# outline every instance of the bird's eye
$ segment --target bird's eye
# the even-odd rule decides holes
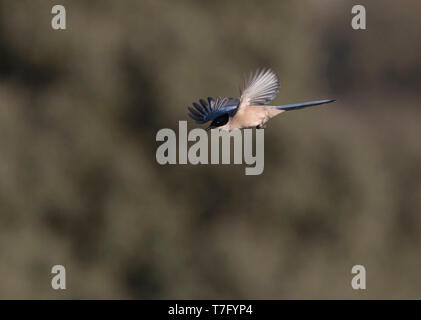
[[[211,124],[212,127],[217,127],[225,125],[228,121],[229,119],[229,115],[227,114],[225,114],[215,119]]]

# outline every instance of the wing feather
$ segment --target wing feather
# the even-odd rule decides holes
[[[280,87],[280,83],[279,79],[275,73],[270,69],[260,69],[250,75],[245,81],[243,87],[241,91],[240,104],[239,108],[254,105],[264,105],[268,103],[274,99]]]

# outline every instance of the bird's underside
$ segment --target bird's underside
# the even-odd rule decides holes
[[[224,130],[230,130],[238,128],[242,129],[245,128],[265,128],[268,120],[285,111],[281,110],[275,108],[271,106],[250,106],[238,111],[225,126],[218,128]]]
[[[217,128],[221,130],[228,130],[248,128],[252,127],[261,128],[265,128],[268,120],[285,111],[294,110],[332,102],[336,100],[322,100],[293,104],[277,106],[268,106],[267,104],[275,98],[280,86],[279,80],[275,73],[269,69],[258,71],[250,76],[244,83],[241,93],[240,99],[218,97],[217,99],[209,98],[205,102],[202,98],[199,103],[193,103],[193,107],[189,107],[189,116],[198,123],[201,124],[211,121],[210,125],[207,129]]]

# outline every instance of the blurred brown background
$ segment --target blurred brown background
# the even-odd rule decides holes
[[[331,298],[421,298],[421,109],[421,41],[420,1],[215,1],[22,1],[4,0],[0,2],[0,298],[256,298],[260,299]],[[219,95],[236,96],[243,74],[263,66],[274,68],[283,84],[275,103],[290,103],[316,99],[337,98],[337,104],[288,113],[271,121],[265,133],[265,172],[260,176],[244,176],[244,166],[160,166],[155,162],[156,132],[163,127],[178,129],[178,120],[187,120],[187,105],[200,98]],[[350,26],[352,5],[365,4],[367,11],[367,31],[354,31]],[[351,290],[351,267],[361,263],[367,268],[367,291]],[[59,292],[50,288],[52,265],[63,264],[67,272],[67,289]],[[57,3],[67,7],[67,31],[53,31],[51,8]]]

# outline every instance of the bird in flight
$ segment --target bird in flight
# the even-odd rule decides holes
[[[189,112],[189,116],[199,124],[203,124],[212,121],[206,130],[217,128],[221,130],[230,130],[256,127],[257,128],[265,128],[268,120],[285,111],[293,110],[334,102],[337,100],[320,100],[301,103],[274,106],[266,105],[276,97],[280,87],[280,81],[276,74],[270,69],[261,69],[250,75],[245,81],[241,90],[239,99],[233,98],[219,97],[215,99],[210,97],[206,100],[200,99],[200,103],[193,103],[193,107],[188,107]]]

